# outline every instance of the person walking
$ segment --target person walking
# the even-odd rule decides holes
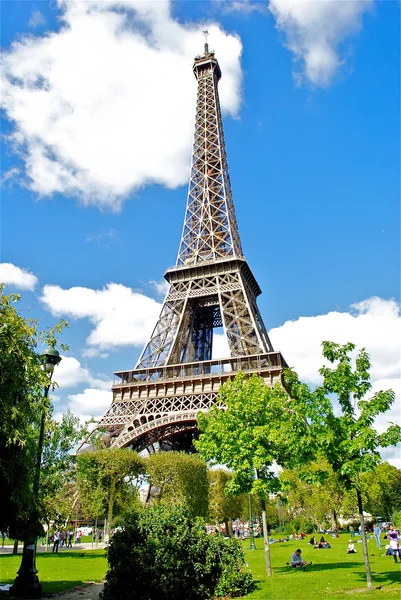
[[[398,562],[396,557],[399,557],[401,563],[401,551],[399,543],[400,539],[399,538],[399,532],[395,529],[393,525],[390,525],[389,528],[388,533],[388,537],[390,544],[391,549],[393,553],[394,561],[396,563]]]
[[[72,548],[73,531],[68,531],[67,536],[67,548]]]
[[[380,533],[381,533],[380,525],[377,522],[373,529],[374,537],[375,535],[376,543],[378,548],[381,549]]]
[[[58,553],[59,544],[60,540],[60,534],[58,530],[56,530],[54,534],[53,541],[53,547],[52,552],[54,553]]]

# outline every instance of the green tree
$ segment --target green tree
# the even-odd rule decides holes
[[[310,483],[301,477],[302,471],[300,468],[283,471],[280,475],[280,479],[283,489],[286,493],[288,509],[291,511],[293,518],[297,515],[298,517],[302,516],[306,522],[312,523],[314,528],[325,527],[330,521],[332,529],[338,528],[338,517],[341,513],[343,499],[346,493],[346,489],[337,475],[332,469],[329,463],[322,459],[320,461],[310,464],[308,468],[310,476],[315,471],[320,474],[323,470],[328,474],[323,482],[317,481],[313,481],[313,477],[308,478],[312,480]]]
[[[147,494],[162,503],[176,503],[185,504],[190,514],[194,518],[198,516],[206,517],[208,510],[208,482],[205,462],[196,455],[170,451],[171,452],[160,452],[147,456],[145,463],[145,468],[153,494]]]
[[[215,406],[207,414],[199,413],[198,423],[201,434],[195,445],[203,459],[227,466],[232,472],[232,476],[225,485],[225,490],[234,495],[250,492],[260,498],[262,505],[262,516],[265,546],[266,574],[271,575],[271,569],[266,516],[266,499],[271,492],[276,492],[279,488],[279,483],[273,469],[273,462],[279,458],[285,459],[282,442],[286,439],[286,428],[296,432],[303,424],[303,416],[299,417],[295,411],[289,412],[286,405],[288,398],[283,388],[279,385],[272,389],[265,384],[263,379],[254,375],[250,378],[243,373],[238,373],[234,379],[223,384],[219,391],[219,402],[225,406],[225,411]]]
[[[360,479],[360,488],[365,511],[371,514],[374,520],[378,515],[388,521],[392,520],[393,513],[401,509],[401,471],[387,462],[384,462],[377,465],[371,472],[361,474]],[[345,518],[355,518],[358,514],[358,508],[357,499],[353,490],[349,490],[345,495],[341,507],[341,512]]]
[[[2,450],[0,457],[0,488],[2,492],[0,496],[0,529],[9,531],[10,536],[15,539],[25,540],[39,535],[42,530],[39,522],[40,512],[40,499],[33,493],[34,483],[38,470],[38,440],[42,416],[48,407],[49,402],[43,391],[49,387],[49,377],[43,369],[43,360],[38,347],[41,343],[54,346],[58,335],[68,323],[61,321],[53,328],[42,332],[38,330],[38,321],[23,318],[14,305],[21,300],[18,294],[4,295],[4,286],[0,286],[0,446]]]
[[[41,512],[48,525],[52,521],[59,522],[66,519],[71,510],[72,504],[72,498],[64,493],[71,488],[75,481],[75,458],[73,450],[81,439],[87,434],[85,426],[81,425],[79,418],[74,416],[69,409],[63,416],[60,422],[52,417],[53,409],[51,405],[48,409],[48,417],[45,422],[44,444],[43,448],[40,487]]]
[[[225,469],[214,469],[208,471],[209,489],[209,496],[208,500],[209,508],[208,510],[210,518],[216,523],[225,523],[226,535],[229,535],[229,524],[235,518],[243,517],[244,512],[249,518],[248,500],[247,496],[243,494],[236,496],[231,495],[226,493],[226,485],[232,478],[232,474]]]
[[[123,449],[117,448],[107,448],[84,452],[77,456],[77,487],[82,506],[92,517],[97,516],[101,505],[104,510],[103,514],[107,514],[107,521],[105,535],[105,540],[109,539],[116,507],[121,506],[128,508],[129,504],[133,502],[137,492],[135,484],[138,478],[144,471],[144,460],[135,452],[127,448]]]
[[[396,511],[401,510],[401,470],[386,462],[377,465],[372,472],[361,475],[361,483],[364,500],[364,505],[367,511],[374,517],[381,516],[386,520],[391,520],[392,514]]]
[[[362,529],[363,552],[368,588],[373,589],[364,527],[363,504],[361,489],[361,475],[372,471],[381,461],[379,449],[397,444],[401,439],[401,429],[398,425],[390,424],[386,431],[379,434],[374,427],[374,422],[377,416],[389,410],[394,401],[395,394],[392,390],[376,392],[369,400],[365,398],[371,388],[370,377],[370,361],[367,353],[363,348],[353,360],[355,345],[351,343],[343,345],[325,341],[323,345],[323,355],[332,366],[323,366],[319,371],[323,378],[323,384],[312,391],[307,385],[300,382],[296,373],[288,370],[284,376],[284,382],[289,392],[292,404],[299,410],[303,407],[304,415],[311,417],[310,425],[306,434],[300,442],[311,451],[311,457],[320,456],[328,461],[341,484],[346,488],[355,491],[358,507],[359,517]],[[311,472],[306,469],[304,475],[312,481],[324,480],[330,476],[328,470],[324,468],[320,471]],[[332,397],[338,404],[341,413],[337,415],[332,402]]]

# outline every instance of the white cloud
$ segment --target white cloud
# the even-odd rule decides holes
[[[343,344],[349,341],[355,343],[358,348],[366,347],[370,355],[372,363],[372,381],[382,378],[396,378],[400,375],[401,326],[400,309],[398,304],[393,300],[385,300],[377,297],[373,297],[362,302],[352,305],[350,312],[331,312],[327,314],[310,317],[301,317],[295,321],[287,321],[283,326],[270,330],[270,335],[273,345],[282,352],[290,366],[294,366],[302,380],[315,384],[320,381],[318,371],[322,363],[321,344],[323,340],[328,340]]]
[[[194,55],[201,53],[203,46],[202,30],[208,27],[212,47],[216,52],[224,74],[219,89],[223,112],[236,115],[240,102],[241,71],[240,60],[242,46],[238,36],[225,33],[216,23],[180,23],[172,18],[168,1],[151,2],[110,0],[86,2],[71,0],[59,1],[62,14],[62,24],[58,32],[49,32],[42,36],[29,36],[15,41],[3,57],[2,104],[6,116],[14,125],[14,132],[9,138],[25,163],[26,185],[43,197],[55,193],[79,196],[84,203],[118,209],[126,196],[147,184],[156,183],[172,188],[187,182],[195,109],[196,84],[191,68]]]
[[[149,281],[149,283],[156,291],[160,296],[164,296],[166,295],[168,290],[169,290],[169,283],[165,280],[164,279],[158,282],[153,280]]]
[[[94,417],[97,421],[101,419],[111,404],[112,400],[112,392],[93,388],[87,388],[81,393],[70,395],[68,397],[68,409],[69,407],[74,414],[84,421]]]
[[[36,276],[22,268],[16,266],[10,263],[0,263],[0,282],[8,285],[12,285],[20,289],[29,290],[33,290],[38,282],[38,278]]]
[[[20,173],[20,168],[19,170],[17,167],[13,167],[1,174],[0,181],[1,185],[2,185],[8,181],[14,181]]]
[[[271,330],[269,334],[275,349],[281,351],[288,364],[295,369],[302,380],[314,385],[322,382],[318,372],[324,361],[321,352],[321,341],[328,340],[343,344],[351,341],[359,348],[367,348],[371,361],[372,388],[370,395],[380,390],[393,389],[396,393],[396,399],[392,409],[377,419],[376,426],[379,431],[386,429],[389,422],[401,423],[401,391],[400,386],[401,364],[401,322],[400,307],[395,300],[386,300],[377,297],[373,297],[352,305],[350,312],[331,312],[327,314],[309,317],[301,317],[295,321],[288,321],[282,326]],[[392,448],[386,451],[386,456],[394,465],[400,450]]]
[[[326,86],[330,84],[344,61],[339,54],[339,46],[349,36],[356,33],[362,26],[363,15],[373,7],[373,0],[270,0],[269,8],[276,21],[276,27],[286,38],[286,47],[293,52],[295,62],[299,68],[295,73],[298,83],[307,80],[317,86]]]
[[[214,334],[213,336],[212,359],[222,358],[226,358],[230,356],[230,352],[228,342],[225,333],[221,334]]]
[[[54,379],[57,383],[60,389],[72,387],[82,383],[86,383],[104,390],[111,390],[112,380],[105,380],[101,378],[94,377],[87,368],[82,367],[79,361],[73,357],[62,356],[62,359],[54,373]]]
[[[40,10],[34,10],[32,13],[28,22],[29,27],[35,28],[46,24],[46,20],[44,16],[41,12]]]
[[[108,248],[111,244],[119,241],[118,233],[113,229],[108,229],[110,230],[105,230],[95,234],[86,234],[85,241],[89,243],[93,243],[98,245],[104,248]]]
[[[214,0],[215,4],[222,10],[226,13],[235,13],[245,15],[249,15],[256,12],[257,13],[266,14],[268,10],[266,4],[258,0],[254,1],[250,0]]]
[[[94,326],[87,340],[88,345],[90,350],[99,350],[112,349],[120,346],[133,345],[140,346],[146,343],[155,325],[161,309],[161,305],[153,299],[120,284],[111,283],[101,290],[96,290],[80,287],[75,287],[64,290],[58,286],[48,285],[44,287],[41,300],[51,313],[58,316],[63,315],[74,318],[87,318]]]

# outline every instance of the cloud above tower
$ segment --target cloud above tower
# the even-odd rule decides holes
[[[340,54],[340,47],[347,38],[360,30],[364,14],[372,9],[373,0],[270,0],[268,6],[276,22],[276,28],[283,34],[285,46],[293,53],[294,63],[294,76],[299,84],[307,82],[315,86],[326,87],[333,81],[344,61]]]
[[[39,36],[26,36],[15,41],[3,55],[2,102],[4,113],[13,126],[8,138],[25,166],[22,184],[40,196],[50,196],[56,193],[77,197],[85,204],[118,210],[125,198],[147,184],[158,184],[172,188],[187,182],[192,140],[196,86],[191,67],[194,56],[202,52],[203,44],[202,30],[208,27],[210,46],[216,51],[223,73],[220,89],[220,98],[223,112],[236,116],[241,100],[241,43],[238,37],[227,33],[214,23],[180,23],[172,17],[170,1],[142,2],[132,0],[83,2],[72,0],[59,0],[58,6],[61,12],[61,24],[58,30]]]

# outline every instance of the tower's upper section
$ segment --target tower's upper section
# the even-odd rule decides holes
[[[213,52],[210,53],[206,42],[204,55],[195,59],[193,70],[198,82],[195,128],[191,170],[185,219],[177,261],[177,266],[198,264],[207,261],[213,261],[230,257],[243,257],[233,201],[223,130],[218,91],[218,82],[221,77],[221,70]]]

